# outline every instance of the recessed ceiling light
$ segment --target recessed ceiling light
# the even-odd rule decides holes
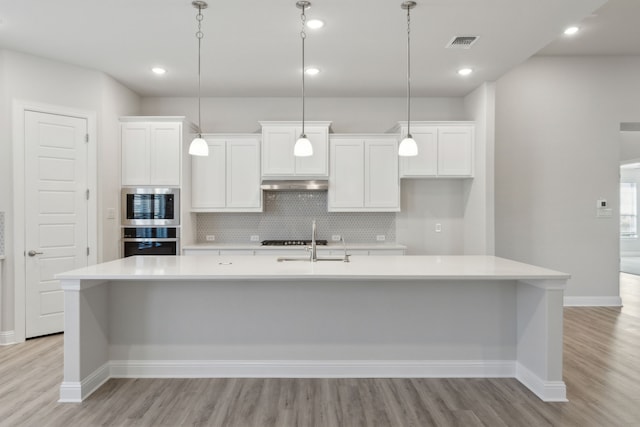
[[[576,34],[579,30],[580,29],[576,26],[572,26],[565,29],[564,32],[565,35],[572,35]]]
[[[467,76],[469,75],[474,71],[470,68],[462,68],[458,70],[458,74],[462,76]]]
[[[311,29],[318,29],[323,27],[324,26],[324,22],[322,20],[316,19],[312,19],[308,21],[307,20],[306,26]]]
[[[312,76],[313,76],[317,75],[320,71],[318,68],[314,67],[309,67],[305,69],[305,74]]]
[[[154,67],[153,69],[152,67],[152,72],[158,75],[162,75],[166,73],[166,69],[159,67]]]

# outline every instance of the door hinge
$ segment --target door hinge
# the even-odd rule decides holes
[[[88,188],[86,191],[86,199],[89,200],[90,198],[90,191]]]
[[[89,133],[85,134],[85,142],[88,143],[89,141],[89,134],[87,134]]]
[[[87,247],[87,256],[91,255],[90,254],[90,249],[91,248]]]

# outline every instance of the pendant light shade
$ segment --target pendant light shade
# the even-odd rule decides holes
[[[302,134],[297,140],[294,147],[294,156],[299,157],[307,157],[313,155],[313,149],[312,145],[310,141],[306,136],[307,135]]]
[[[189,149],[189,154],[196,156],[209,156],[209,150],[207,142],[201,138],[201,135],[197,135],[190,144]]]
[[[410,65],[410,10],[416,6],[416,1],[406,1],[401,4],[401,8],[407,11],[407,133],[400,143],[398,151],[398,155],[403,157],[416,156],[418,155],[418,149],[416,141],[413,138],[410,132],[410,117],[411,97],[410,84],[411,80]]]
[[[411,134],[407,134],[405,138],[400,142],[398,154],[405,157],[412,156],[418,156],[418,149],[416,141],[413,138]]]
[[[302,28],[300,33],[302,44],[302,67],[301,71],[302,79],[302,128],[301,133],[294,146],[294,156],[299,157],[308,157],[313,155],[313,148],[311,143],[305,133],[305,43],[306,35],[305,28],[306,20],[305,9],[308,9],[312,4],[308,1],[297,1],[295,6],[301,10],[301,16]]]
[[[199,10],[196,18],[198,25],[198,31],[195,33],[198,40],[198,126],[198,133],[189,146],[189,154],[196,156],[209,156],[209,148],[207,142],[202,138],[201,123],[201,41],[203,37],[203,33],[201,29],[201,24],[203,19],[202,10],[207,8],[208,4],[204,1],[197,0],[192,2],[192,6]]]

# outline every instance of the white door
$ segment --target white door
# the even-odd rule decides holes
[[[59,282],[53,278],[58,273],[86,266],[88,262],[87,179],[87,119],[29,111],[25,111],[25,256],[26,334],[27,338],[63,331],[64,305]]]

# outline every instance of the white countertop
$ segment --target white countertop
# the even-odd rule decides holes
[[[220,243],[216,244],[202,243],[201,244],[185,245],[182,249],[191,250],[274,250],[272,251],[299,249],[303,254],[305,246],[289,246],[282,246],[262,245],[258,243],[248,243],[244,244],[232,243]],[[390,249],[406,249],[406,246],[393,243],[353,243],[346,245],[347,250],[351,250]],[[326,245],[318,245],[317,250],[339,250],[343,249],[343,245],[338,242],[330,242]]]
[[[329,261],[312,263],[307,261],[277,262],[277,256],[134,256],[59,274],[55,277],[64,280],[255,280],[265,281],[306,279],[317,280],[335,279],[348,280],[456,280],[566,280],[570,278],[568,274],[492,256],[378,256],[374,257],[358,256],[351,257],[351,262]]]

